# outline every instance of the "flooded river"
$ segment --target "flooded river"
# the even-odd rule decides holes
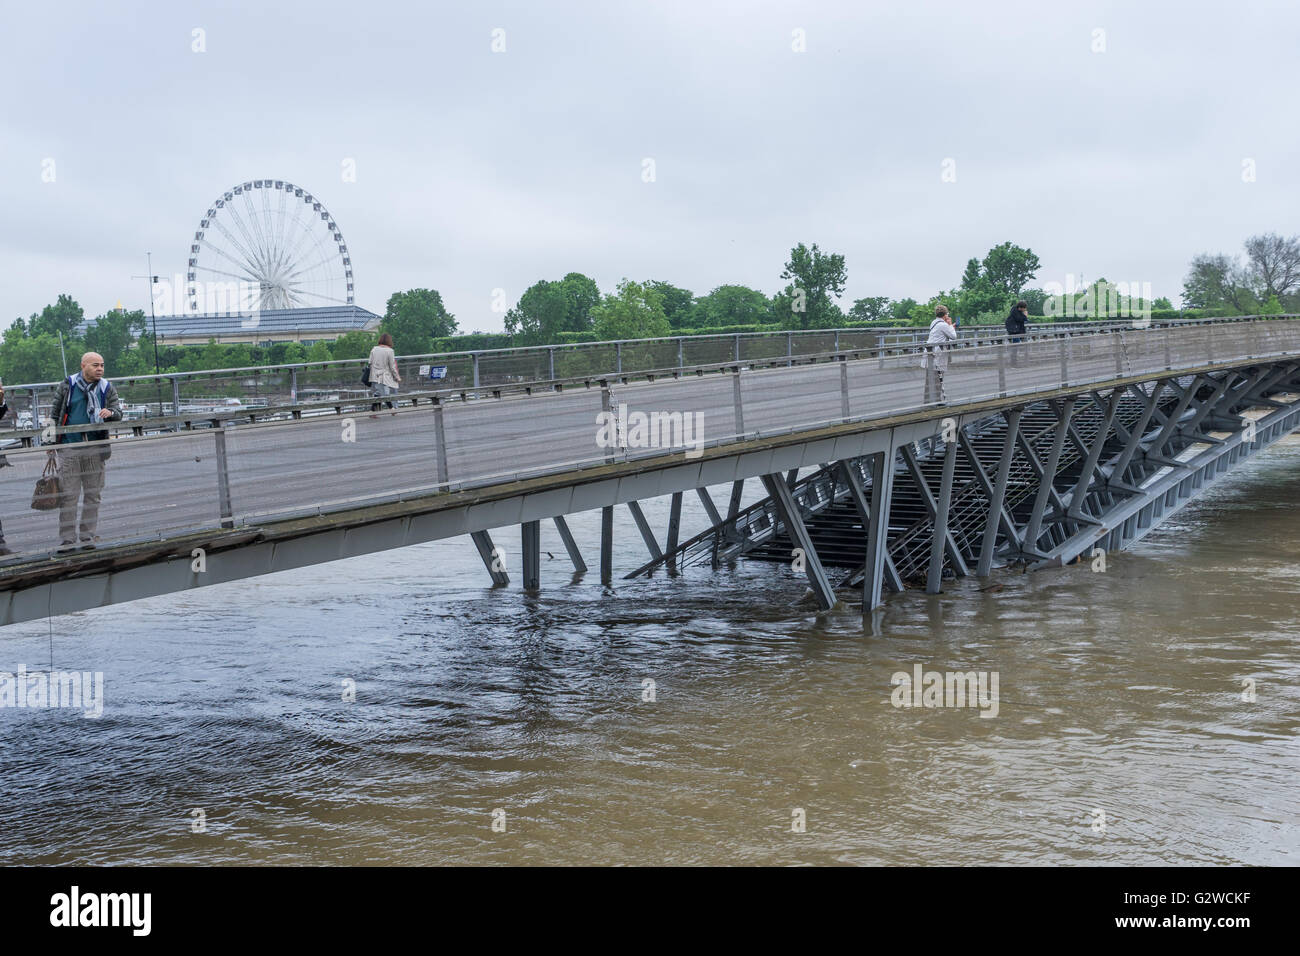
[[[944,595],[893,595],[873,625],[854,608],[818,615],[791,569],[756,563],[629,582],[603,593],[595,573],[575,581],[554,528],[543,527],[543,593],[493,589],[467,537],[0,630],[0,669],[102,671],[104,712],[97,719],[72,710],[0,709],[0,860],[7,864],[738,863],[746,864],[1295,863],[1300,846],[1300,622],[1300,440],[1291,438],[1242,466],[1128,553],[1109,555],[1106,567],[996,575],[997,589],[972,579],[947,583]],[[897,680],[920,673],[980,673],[997,696],[929,708]],[[620,508],[615,563],[622,574],[646,560],[638,534]],[[570,519],[592,566],[596,565],[599,513]],[[704,526],[697,502],[689,501],[682,538]],[[667,500],[646,503],[653,526],[664,529]],[[502,529],[496,541],[517,554],[518,530]]]

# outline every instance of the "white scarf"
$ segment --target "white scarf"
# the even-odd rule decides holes
[[[79,372],[72,377],[72,383],[83,390],[87,398],[87,410],[89,419],[96,423],[99,419],[99,413],[102,409],[101,398],[101,391],[98,383],[91,385],[84,380],[83,375]]]

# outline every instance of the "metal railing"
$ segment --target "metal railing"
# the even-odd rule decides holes
[[[606,375],[619,375],[727,363],[767,363],[829,353],[901,348],[922,344],[929,333],[927,327],[882,325],[874,327],[723,334],[522,347],[402,356],[397,361],[405,390],[419,380],[420,390],[473,389]],[[365,358],[117,378],[107,369],[130,418],[195,415],[228,409],[253,409],[363,398],[369,392],[359,381]],[[9,426],[33,428],[50,409],[58,381],[6,386],[7,401],[13,411]],[[1132,327],[1133,320],[1031,323],[1027,333],[1030,337],[1103,332]],[[958,339],[977,343],[1002,340],[1007,333],[999,326],[960,326]],[[1237,320],[1175,320],[1158,326]]]
[[[245,526],[553,474],[576,472],[606,463],[671,457],[675,463],[710,448],[755,438],[769,438],[844,423],[861,423],[941,404],[956,405],[1000,397],[1049,394],[1064,387],[1095,385],[1123,377],[1177,377],[1181,370],[1300,356],[1300,320],[1216,323],[1047,338],[1015,344],[962,342],[946,351],[947,370],[936,394],[934,377],[921,366],[925,351],[912,348],[810,357],[803,363],[757,370],[735,361],[656,381],[608,378],[561,390],[503,391],[499,400],[440,401],[373,415],[328,416],[113,440],[99,530],[103,543],[160,540],[194,531]],[[55,515],[29,510],[32,488],[46,460],[45,448],[8,451],[8,467],[0,471],[0,509],[8,544],[20,557],[48,553],[57,543]]]

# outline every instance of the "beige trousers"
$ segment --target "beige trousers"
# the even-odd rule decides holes
[[[100,454],[103,446],[79,447],[75,445],[58,449],[60,483],[62,487],[59,518],[60,539],[62,543],[76,542],[78,538],[78,506],[84,495],[80,519],[80,540],[89,540],[95,533],[105,475],[105,463]]]

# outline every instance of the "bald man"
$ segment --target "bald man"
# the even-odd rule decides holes
[[[108,429],[63,433],[58,438],[59,474],[63,491],[60,501],[60,551],[78,547],[93,548],[98,540],[96,532],[106,462],[111,453]],[[81,371],[61,382],[56,394],[51,414],[52,421],[61,428],[121,420],[122,412],[116,388],[104,378],[105,365],[103,357],[97,353],[89,352],[81,357]],[[80,523],[77,517],[81,504]]]

